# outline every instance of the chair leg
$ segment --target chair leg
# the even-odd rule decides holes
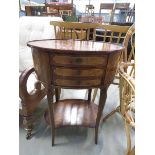
[[[135,145],[132,149],[127,155],[135,155]]]
[[[104,122],[111,116],[116,112],[119,112],[120,106],[118,106],[118,107],[105,116],[102,120],[102,122]]]
[[[131,150],[131,142],[130,133],[129,124],[125,121],[127,120],[124,121],[125,125],[125,129],[127,141],[127,146],[126,155],[130,155],[129,154]]]

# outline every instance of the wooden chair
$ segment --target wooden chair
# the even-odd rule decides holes
[[[108,23],[111,23],[113,18],[113,13],[114,3],[101,3],[100,5],[99,16],[101,16],[102,9],[103,10],[109,10],[110,11],[109,14],[109,18],[110,18]],[[104,20],[104,22],[105,22],[105,21]]]
[[[135,60],[135,52],[134,54],[135,50],[135,24],[134,24],[131,26],[127,26],[111,25],[102,25],[102,23],[99,27],[99,31],[102,31],[102,34],[99,35],[95,34],[95,37],[99,37],[103,38],[103,42],[108,42],[112,43],[121,44],[125,47],[125,51],[123,54],[122,52],[123,56],[123,57],[122,61],[125,62],[131,62],[131,60]],[[128,49],[129,44],[130,45],[131,46],[129,51]]]
[[[59,39],[73,39],[86,40],[90,40],[90,35],[92,34],[91,40],[95,40],[95,35],[96,27],[97,27],[100,25],[96,23],[87,23],[71,22],[63,22],[53,21],[49,23],[54,26],[55,34],[56,38]],[[94,31],[92,32],[91,33],[91,28]]]
[[[94,16],[94,6],[92,5],[86,5],[85,10],[85,16]]]
[[[115,5],[114,9],[116,10],[117,9],[121,10],[122,8],[122,10],[127,9],[129,9],[130,3],[115,3]]]
[[[130,3],[116,3],[114,4],[113,13],[113,17],[112,21],[114,21],[115,11],[120,11],[121,14],[119,14],[119,22],[126,22],[127,15],[129,11],[129,9]]]
[[[125,63],[135,63],[135,53],[134,55],[135,46],[134,39],[132,37],[134,36],[135,30],[135,25],[133,24],[128,31],[126,35],[124,40],[123,45],[125,47],[125,51],[123,52],[122,61]],[[111,112],[107,115],[104,117],[103,121],[104,121],[114,114],[114,113],[119,111],[120,107],[119,105],[118,107]],[[131,51],[129,55],[127,53],[127,45],[129,44],[129,40],[131,43]],[[132,67],[132,69],[130,71],[131,73],[128,75],[131,75],[133,73],[134,69],[134,67]],[[96,95],[97,92],[95,92],[93,100],[94,102]],[[126,69],[126,73],[128,71],[127,68]],[[120,85],[120,82],[119,83]]]
[[[130,9],[127,14],[126,21],[126,22],[130,22],[131,23],[132,21],[132,24],[135,20],[135,3],[133,7],[133,8]]]
[[[127,147],[126,154],[124,155],[134,155],[135,149],[135,147],[134,146],[131,150],[131,143],[130,130],[130,126],[133,128],[135,128],[135,122],[134,117],[135,109],[134,105],[135,91],[135,64],[133,63],[129,63],[129,62],[127,63],[121,63],[121,64],[118,71],[120,76],[120,81],[119,79],[120,85],[119,89],[120,97],[120,105],[114,110],[107,115],[102,119],[102,122],[104,122],[111,116],[116,112],[118,112],[122,117],[124,121],[125,130],[126,134],[127,142]]]
[[[120,65],[118,70],[119,74],[119,83],[120,101],[120,105],[117,107],[104,117],[102,121],[104,122],[105,121],[116,112],[120,113],[123,117],[125,121],[125,127],[127,139],[127,151],[126,155],[134,155],[134,147],[131,151],[131,143],[129,131],[129,125],[133,126],[134,128],[134,121],[132,117],[127,114],[129,114],[128,111],[134,111],[134,109],[131,104],[132,99],[134,99],[135,83],[134,85],[135,73],[135,42],[134,38],[135,32],[135,25],[133,24],[128,31],[124,40],[123,45],[125,48],[125,52],[123,52],[123,61],[125,62]],[[130,41],[131,49],[131,50],[129,54],[127,54],[127,48]]]
[[[20,108],[19,114],[22,116],[23,120],[23,124],[26,131],[27,129],[27,133],[26,137],[27,139],[31,138],[31,132],[33,128],[33,115],[36,108],[40,102],[45,96],[46,95],[45,88],[42,88],[41,85],[40,81],[36,81],[34,84],[34,89],[30,92],[27,91],[27,82],[30,75],[34,73],[34,68],[32,67],[25,69],[21,74],[19,78],[19,95],[21,100],[22,108],[21,110]]]
[[[60,10],[59,13],[61,17],[66,16],[72,16],[72,10]]]
[[[135,59],[135,24],[133,24],[128,31],[126,35],[124,40],[123,45],[125,48],[125,52],[123,54],[123,61],[125,62],[129,62],[133,61],[134,63]]]
[[[124,44],[125,45],[126,45],[128,40],[127,41],[126,35],[130,27],[131,26],[126,26],[110,25],[103,25],[101,24],[99,28],[99,31],[103,33],[101,34],[97,34],[95,35],[97,39],[97,37],[103,38],[101,40],[104,42],[106,42],[118,44],[123,44],[123,43],[126,37],[126,40]],[[97,93],[98,90],[96,89],[95,88],[92,100],[94,103]],[[118,83],[113,83],[116,84]]]
[[[127,148],[126,155],[132,155],[136,154],[134,152],[134,146],[131,150],[131,145],[130,130],[129,126],[132,126],[130,127],[135,128],[135,120],[134,116],[135,112],[135,104],[134,106],[135,100],[134,102],[135,96],[135,71],[134,73],[135,67],[134,63],[122,63],[119,68],[120,82],[120,107],[117,108],[118,111],[121,115],[124,121],[125,127],[126,136],[127,140]]]

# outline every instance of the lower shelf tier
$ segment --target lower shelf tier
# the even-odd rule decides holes
[[[55,128],[65,127],[70,126],[77,126],[94,128],[96,123],[97,114],[98,108],[98,106],[92,102],[88,102],[87,100],[75,99],[68,99],[64,100],[60,100],[59,102],[54,103],[54,114]],[[49,124],[49,113],[48,108],[45,112],[44,116],[47,123]]]

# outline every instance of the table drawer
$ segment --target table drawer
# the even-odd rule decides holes
[[[84,56],[66,56],[58,55],[60,56],[56,55],[58,56],[53,56],[53,60],[50,62],[53,63],[55,65],[77,65],[82,66],[80,65],[89,66],[94,66],[98,65],[102,66],[106,66],[107,62],[107,56],[105,55],[104,57],[92,56],[86,56],[88,57]]]
[[[63,87],[75,87],[73,86],[77,87],[81,87],[79,86],[86,87],[91,87],[100,85],[101,81],[100,79],[90,80],[68,80],[60,79],[56,79],[54,82],[54,84],[59,86],[59,85]]]
[[[59,68],[55,68],[54,71],[54,75],[61,76],[68,76],[83,77],[100,77],[104,75],[105,74],[105,70],[103,69],[93,69],[89,70],[87,69],[73,69]]]

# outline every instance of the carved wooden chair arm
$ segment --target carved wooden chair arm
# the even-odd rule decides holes
[[[120,73],[122,77],[127,81],[128,81],[128,82],[133,90],[134,92],[135,90],[135,81],[134,83],[135,79],[134,81],[135,77],[135,63],[128,62],[126,63],[121,63],[119,66],[119,70],[118,68],[119,75]],[[131,67],[128,73],[127,74],[127,70],[130,66]]]
[[[34,89],[30,92],[27,91],[27,82],[30,75],[34,72],[34,68],[32,67],[28,67],[30,68],[25,69],[21,74],[19,78],[19,95],[22,101],[22,104],[31,104],[32,102],[36,102],[40,100],[46,95],[45,88],[42,88],[41,85],[40,81],[36,81],[34,84]]]
[[[34,84],[34,89],[30,92],[27,91],[27,83],[28,79],[33,72],[34,72],[34,68],[32,67],[28,67],[30,68],[25,69],[21,74],[19,78],[19,95],[21,99],[21,104],[22,108],[19,112],[21,113],[19,114],[23,116],[23,125],[27,132],[26,138],[29,139],[31,137],[31,133],[33,126],[33,115],[35,110],[37,106],[44,97],[46,94],[45,88],[42,88],[41,85],[40,81],[36,81]]]

